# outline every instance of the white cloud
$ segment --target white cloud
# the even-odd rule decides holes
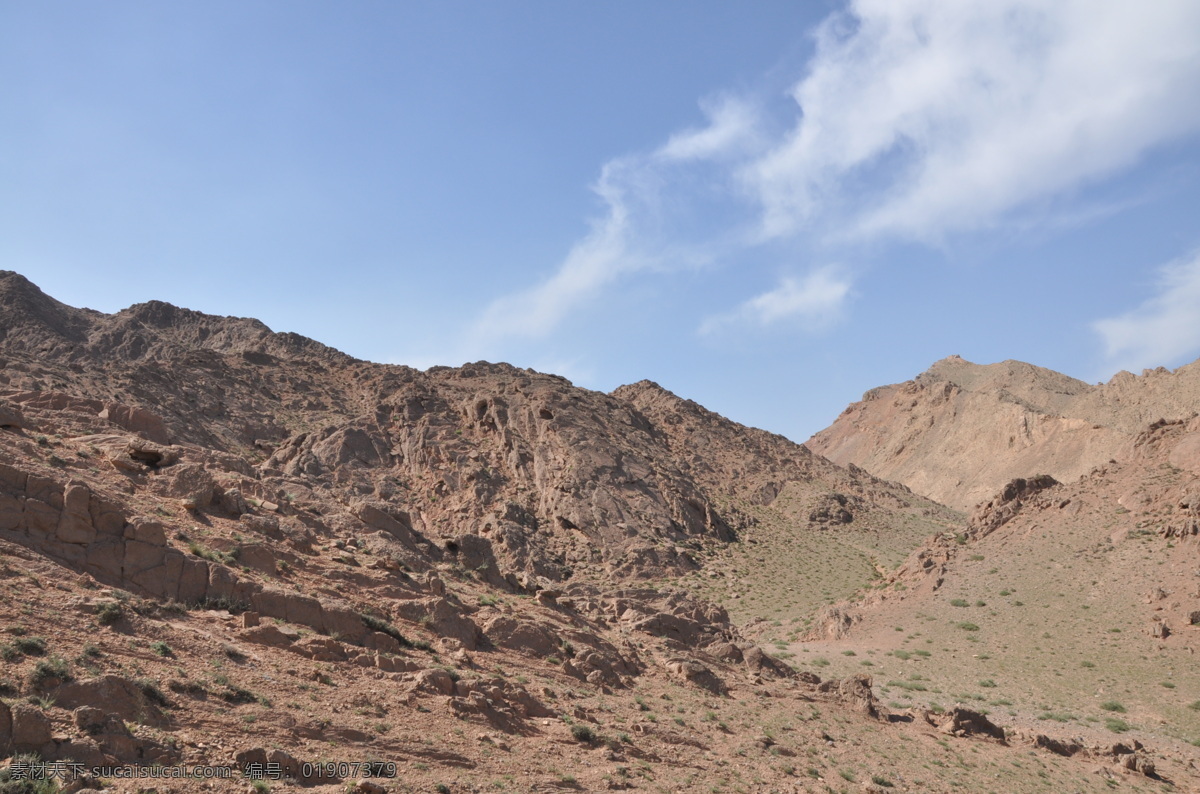
[[[1200,252],[1196,252],[1190,259],[1182,259],[1161,269],[1158,294],[1135,309],[1122,315],[1093,323],[1093,328],[1103,339],[1107,358],[1113,368],[1134,371],[1190,358],[1200,352]]]
[[[741,327],[765,328],[786,321],[798,322],[810,329],[826,326],[838,317],[850,292],[851,282],[831,266],[812,271],[801,280],[789,277],[782,278],[777,287],[744,302],[729,312],[709,317],[700,325],[699,334],[708,335]]]
[[[815,53],[788,96],[782,122],[778,107],[731,94],[702,104],[707,124],[676,133],[658,148],[607,162],[594,189],[606,205],[602,216],[543,282],[491,302],[470,331],[465,348],[487,352],[514,338],[545,340],[574,311],[597,300],[617,282],[647,271],[680,269],[729,259],[766,241],[815,239],[823,245],[894,236],[937,243],[946,235],[1009,223],[1069,223],[1104,210],[1065,201],[1054,218],[1044,217],[1048,201],[1075,198],[1083,188],[1131,166],[1156,147],[1200,128],[1200,1],[1056,0],[853,0],[819,27]],[[799,297],[819,288],[796,280],[705,323],[744,322],[800,300],[788,314],[809,315]]]
[[[573,247],[555,273],[540,285],[525,291],[502,297],[492,302],[475,324],[472,332],[474,345],[485,345],[508,338],[535,338],[547,335],[578,305],[626,272],[644,267],[646,263],[628,248],[628,236],[630,217],[627,189],[619,175],[628,169],[628,161],[614,160],[607,164],[593,189],[606,203],[606,215],[593,225],[591,232]]]
[[[962,0],[855,0],[845,14],[835,14],[822,25],[809,73],[791,92],[803,115],[792,130],[766,155],[745,165],[741,177],[761,200],[765,236],[790,235],[817,216],[837,210],[857,233],[886,233],[926,239],[991,225],[1028,203],[1070,192],[1133,164],[1152,147],[1200,127],[1200,4],[1190,0],[1131,3],[1124,0]]]
[[[734,157],[753,147],[760,140],[756,128],[759,122],[756,108],[747,101],[732,97],[723,97],[719,100],[700,103],[710,121],[707,126],[674,134],[656,153],[656,157],[666,160],[684,161]]]
[[[690,266],[713,258],[713,251],[670,236],[662,230],[669,225],[662,217],[674,211],[674,206],[665,208],[661,195],[665,189],[669,193],[680,168],[699,161],[723,157],[748,145],[753,136],[754,112],[748,104],[731,98],[701,104],[709,122],[705,127],[674,134],[666,144],[648,154],[619,157],[606,163],[593,190],[605,204],[605,212],[586,237],[576,243],[553,275],[535,287],[497,299],[490,304],[473,327],[471,348],[482,349],[509,338],[540,338],[549,335],[573,310],[594,299],[616,280],[631,273],[653,269],[669,259],[677,265]]]

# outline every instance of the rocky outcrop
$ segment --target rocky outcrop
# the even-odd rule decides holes
[[[983,713],[957,706],[950,710],[942,713],[924,711],[924,720],[944,734],[962,737],[971,736],[982,736],[1004,742],[1007,738],[1004,730],[990,721]]]
[[[1016,478],[1005,485],[998,494],[988,501],[980,503],[971,514],[968,525],[972,537],[984,537],[1013,519],[1027,502],[1035,496],[1059,484],[1051,475],[1042,474],[1027,478]]]
[[[862,714],[872,719],[886,720],[888,715],[887,709],[881,705],[873,693],[871,676],[864,674],[859,674],[839,680],[831,680],[820,683],[817,688],[819,692],[828,693],[851,707]]]

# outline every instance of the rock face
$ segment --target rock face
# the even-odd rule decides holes
[[[1050,370],[1015,361],[979,366],[954,355],[937,363],[913,380],[870,390],[831,425],[808,440],[806,446],[840,464],[855,464],[882,478],[902,482],[916,492],[965,512],[998,491],[1006,482],[1042,471],[1062,482],[1074,480],[1113,458],[1124,458],[1138,433],[1155,420],[1186,420],[1195,415],[1200,399],[1200,361],[1171,372],[1161,368],[1136,376],[1122,371],[1105,384],[1091,385]],[[1179,445],[1177,467],[1197,466],[1198,438]]]
[[[277,516],[300,515],[318,500],[316,488],[332,488],[341,509],[322,513],[320,526],[350,536],[379,535],[389,558],[418,572],[446,561],[480,573],[498,587],[510,576],[565,581],[581,569],[602,564],[614,578],[633,579],[694,570],[701,546],[731,542],[743,520],[731,502],[769,503],[790,482],[830,496],[813,508],[813,522],[847,523],[864,500],[909,500],[902,488],[839,468],[780,436],[736,425],[645,380],[606,395],[575,388],[563,378],[486,362],[424,371],[361,362],[294,334],[276,334],[255,320],[214,317],[152,301],[109,315],[59,304],[16,273],[0,273],[0,349],[10,362],[0,380],[0,420],[33,422],[45,433],[88,434],[85,455],[94,448],[106,465],[132,478],[135,487],[173,501],[184,510],[247,517],[248,528],[278,537]],[[179,601],[226,597],[248,600],[250,593],[223,574],[214,581],[204,566],[131,538],[119,544],[110,535],[124,519],[83,483],[68,484],[48,502],[13,481],[8,521],[78,548],[62,552],[70,560],[85,555],[92,570]],[[271,574],[277,561],[259,555],[245,564]],[[95,525],[99,514],[111,515],[112,527]]]

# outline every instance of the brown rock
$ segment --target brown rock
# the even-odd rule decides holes
[[[16,752],[39,752],[52,741],[51,722],[45,713],[35,706],[19,703],[11,706],[11,745]]]
[[[128,524],[124,526],[123,534],[124,538],[153,546],[167,546],[165,529],[160,521],[144,517],[135,517],[130,519]]]
[[[446,599],[438,597],[401,601],[395,606],[398,615],[408,621],[425,623],[439,635],[457,640],[468,650],[475,650],[480,636],[480,630],[474,622],[453,607]]]
[[[307,656],[315,661],[330,662],[339,662],[347,660],[347,651],[343,644],[329,637],[311,636],[302,639],[288,648],[294,652]]]
[[[162,719],[162,712],[148,700],[139,685],[122,676],[110,674],[93,679],[64,684],[54,694],[56,705],[68,709],[87,707],[99,710],[108,715],[114,715],[124,720],[155,723]]]
[[[293,629],[268,623],[263,625],[256,625],[237,633],[239,639],[256,644],[279,648],[287,648],[300,639],[300,634]]]
[[[931,711],[926,715],[926,719],[937,726],[942,733],[957,736],[969,736],[982,735],[1004,742],[1006,737],[1004,730],[990,721],[981,713],[960,707],[956,707],[942,715],[934,715]]]
[[[25,419],[24,414],[15,406],[6,400],[0,400],[0,429],[28,429],[29,426]]]
[[[1085,749],[1083,745],[1079,742],[1074,740],[1062,740],[1047,736],[1043,734],[1039,734],[1034,737],[1034,746],[1038,748],[1047,750],[1055,754],[1068,757],[1077,754]]]
[[[13,721],[11,711],[6,703],[0,701],[0,755],[8,754],[11,750],[13,731]]]
[[[415,688],[425,691],[445,695],[452,695],[455,690],[455,681],[447,671],[440,668],[425,669],[418,673],[415,679]]]
[[[716,694],[722,694],[727,690],[723,681],[707,667],[694,659],[677,660],[667,661],[667,668],[678,677]]]

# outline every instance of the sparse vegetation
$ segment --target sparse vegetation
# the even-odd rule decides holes
[[[117,601],[108,601],[102,603],[98,606],[96,614],[98,622],[102,625],[106,626],[110,626],[120,621],[124,616],[124,610],[122,604]]]
[[[56,655],[48,659],[41,660],[35,665],[30,676],[31,683],[36,687],[45,685],[53,681],[68,682],[74,679],[67,661]]]
[[[1123,733],[1131,729],[1133,727],[1123,720],[1116,718],[1110,718],[1105,720],[1105,725],[1108,730],[1115,733]]]

